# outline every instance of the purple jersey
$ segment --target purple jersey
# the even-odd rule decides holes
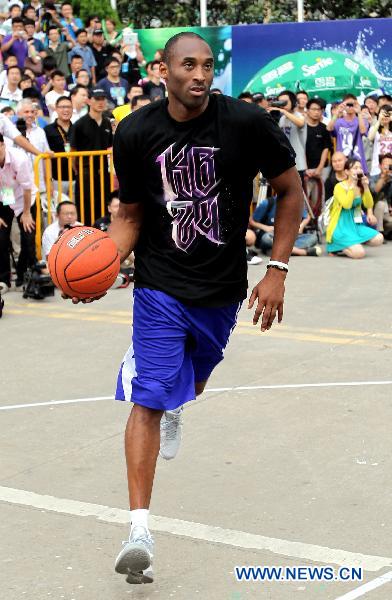
[[[356,117],[351,121],[349,121],[344,118],[338,118],[335,123],[333,133],[336,137],[336,150],[344,153],[348,157],[352,157],[359,160],[361,162],[364,173],[368,173],[368,169],[365,156],[362,139],[362,136],[359,130],[359,124],[358,117]],[[368,131],[369,124],[365,121]]]
[[[6,56],[12,55],[16,57],[18,62],[18,67],[22,70],[25,66],[25,61],[28,55],[28,47],[27,42],[23,39],[15,39],[10,47],[6,53],[5,52]],[[11,40],[12,35],[8,35],[4,37],[2,44],[4,44]]]

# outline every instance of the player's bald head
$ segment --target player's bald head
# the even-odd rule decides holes
[[[169,39],[166,44],[163,53],[162,61],[168,65],[169,65],[172,58],[177,52],[181,52],[181,48],[185,45],[187,45],[186,42],[195,42],[198,44],[202,44],[208,48],[211,52],[211,50],[209,46],[202,36],[196,33],[192,32],[180,32]]]

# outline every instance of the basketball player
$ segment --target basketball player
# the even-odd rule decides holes
[[[123,261],[135,247],[135,274],[133,339],[120,370],[116,398],[134,402],[126,429],[125,437],[131,528],[129,539],[116,559],[115,570],[125,575],[129,583],[147,583],[153,580],[152,568],[153,542],[148,525],[149,507],[158,452],[166,459],[174,457],[179,445],[181,430],[181,407],[202,392],[213,369],[220,362],[241,305],[247,293],[245,233],[247,228],[253,179],[259,170],[268,178],[279,197],[272,254],[265,277],[252,291],[249,308],[257,302],[253,322],[256,326],[261,316],[261,331],[269,330],[277,314],[280,323],[283,316],[284,284],[288,269],[287,264],[297,235],[303,207],[303,194],[295,163],[295,155],[286,137],[268,114],[257,106],[219,95],[209,95],[214,72],[214,59],[210,48],[200,35],[188,32],[175,35],[166,44],[160,75],[166,81],[168,98],[144,107],[120,122],[114,140],[114,162],[120,185],[120,207],[117,217],[110,226],[109,234],[116,243]]]

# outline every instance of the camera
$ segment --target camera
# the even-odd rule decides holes
[[[55,287],[49,274],[43,272],[46,267],[45,261],[39,261],[26,271],[24,278],[23,291],[23,298],[29,298],[37,300],[43,300],[45,297],[54,296]]]
[[[15,123],[16,128],[17,128],[22,136],[26,137],[27,126],[26,123],[25,119],[20,117],[20,118],[17,119]]]
[[[274,107],[281,108],[287,105],[287,101],[283,101],[275,100],[277,101],[272,101],[270,104],[271,107]]]
[[[386,113],[388,113],[392,112],[392,105],[386,104],[382,106],[380,110]]]
[[[345,104],[346,107],[352,107],[350,108],[354,107],[354,103],[350,102],[346,103]]]

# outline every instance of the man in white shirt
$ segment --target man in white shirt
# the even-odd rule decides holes
[[[73,202],[67,200],[59,203],[56,208],[57,219],[47,227],[44,231],[42,239],[42,258],[46,260],[53,245],[66,226],[71,227],[83,224],[78,221],[77,208]]]
[[[57,112],[54,116],[56,101],[62,96],[69,96],[69,92],[65,89],[66,85],[66,81],[65,76],[63,72],[59,70],[55,70],[51,73],[50,77],[52,84],[52,90],[48,92],[45,96],[45,102],[47,106],[49,113],[50,121],[53,122],[57,116]]]
[[[0,133],[6,138],[8,138],[18,146],[27,152],[36,155],[40,155],[40,150],[34,146],[20,132],[11,121],[9,118],[2,113],[0,113]],[[7,143],[7,139],[5,140]],[[53,154],[52,152],[49,153]]]
[[[0,29],[0,39],[12,33],[12,19],[17,17],[21,17],[23,5],[21,2],[16,1],[9,4],[9,17],[1,24]]]
[[[0,134],[0,280],[6,289],[10,287],[11,282],[10,255],[9,250],[12,221],[16,215],[21,236],[21,250],[17,265],[17,286],[22,285],[24,273],[35,261],[35,236],[34,231],[35,225],[34,221],[35,215],[35,187],[33,181],[33,175],[29,160],[25,152],[15,148],[7,147],[2,134]]]
[[[4,86],[7,81],[7,77],[8,69],[13,66],[18,66],[17,58],[16,57],[12,55],[8,55],[4,60],[3,65],[3,69],[0,74],[0,89]]]
[[[86,87],[80,85],[76,85],[72,90],[70,96],[72,102],[73,108],[73,114],[71,120],[72,123],[74,123],[80,118],[88,113],[88,109],[89,93]]]
[[[13,101],[18,102],[22,99],[22,90],[17,86],[21,80],[22,74],[21,69],[17,66],[13,66],[8,68],[7,75],[4,85],[0,89],[0,98]]]
[[[37,149],[39,154],[48,152],[52,154],[50,150],[44,130],[35,123],[35,110],[31,99],[25,98],[17,105],[17,115],[25,120],[26,124],[26,136],[28,141]],[[44,161],[41,161],[39,171],[39,188],[40,192],[46,191],[45,170]],[[34,165],[34,157],[31,156],[32,169]]]

